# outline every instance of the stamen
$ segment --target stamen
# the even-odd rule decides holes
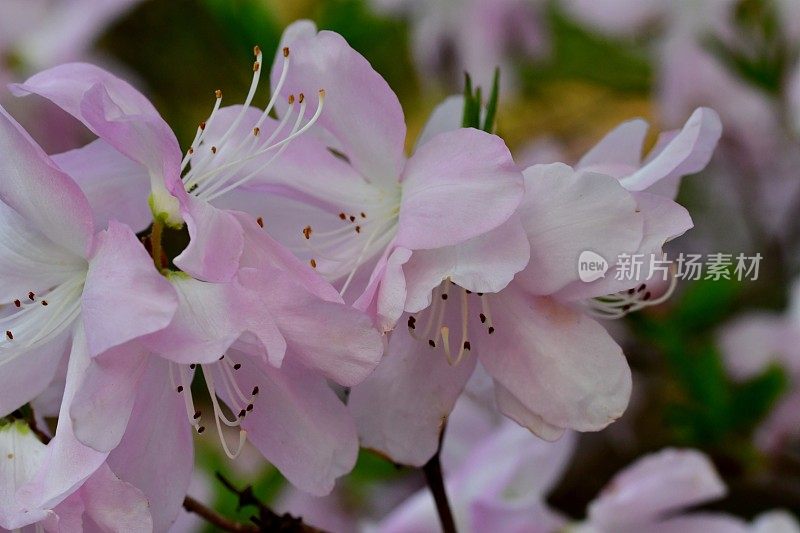
[[[644,308],[661,304],[670,298],[674,292],[677,285],[677,278],[674,265],[669,269],[670,283],[666,291],[659,297],[653,300],[651,291],[647,290],[647,284],[641,284],[638,288],[592,299],[587,302],[587,310],[593,317],[604,319],[619,319],[633,312],[638,311]]]

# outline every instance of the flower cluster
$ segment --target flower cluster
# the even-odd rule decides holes
[[[624,413],[631,391],[631,373],[621,349],[596,318],[618,317],[660,301],[649,275],[581,281],[577,269],[580,253],[589,249],[604,257],[660,254],[665,243],[693,227],[689,213],[673,199],[680,179],[706,166],[722,130],[712,110],[698,108],[680,130],[662,133],[652,151],[641,156],[648,125],[639,119],[619,125],[573,167],[558,163],[521,168],[491,126],[463,127],[464,109],[483,117],[492,113],[456,96],[437,108],[409,157],[403,109],[385,80],[339,35],[302,20],[286,28],[269,73],[270,97],[262,107],[254,98],[267,65],[256,47],[252,84],[243,105],[225,105],[218,90],[212,110],[185,151],[153,105],[128,82],[87,63],[68,63],[46,70],[11,88],[15,95],[44,97],[83,123],[98,139],[80,149],[48,156],[9,114],[0,109],[0,322],[0,417],[31,407],[47,445],[19,421],[0,429],[0,527],[12,529],[34,524],[69,531],[76,520],[124,530],[167,530],[180,511],[193,468],[192,434],[217,434],[225,453],[234,459],[249,440],[297,489],[324,496],[355,464],[359,446],[376,450],[398,463],[420,466],[436,455],[444,425],[469,379],[481,381],[502,414],[545,440],[557,440],[568,430],[599,431]],[[163,244],[163,235],[186,230],[189,243],[175,256]],[[51,440],[45,417],[58,420]]]

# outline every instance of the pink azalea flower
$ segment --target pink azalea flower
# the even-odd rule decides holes
[[[302,263],[266,234],[254,217],[209,204],[242,178],[244,166],[265,156],[273,159],[302,131],[296,124],[288,135],[264,149],[260,140],[279,133],[280,124],[264,117],[263,138],[249,125],[245,136],[235,136],[241,117],[222,129],[224,139],[207,151],[221,158],[205,164],[206,133],[223,120],[212,117],[200,132],[183,162],[174,135],[145,97],[125,82],[89,64],[62,65],[35,76],[15,89],[18,93],[33,92],[49,98],[79,119],[101,138],[88,146],[58,157],[60,166],[85,177],[82,184],[95,195],[95,219],[106,220],[109,208],[102,200],[138,190],[142,182],[151,184],[150,206],[158,221],[174,225],[186,222],[192,239],[188,248],[174,260],[185,272],[167,274],[169,290],[178,295],[178,311],[164,331],[142,339],[143,350],[133,353],[114,353],[94,358],[69,413],[79,440],[94,449],[112,454],[108,461],[116,473],[142,490],[150,500],[156,529],[167,526],[177,514],[192,468],[191,429],[203,434],[212,424],[224,440],[222,425],[239,429],[239,444],[222,441],[227,453],[234,458],[247,438],[298,487],[319,495],[331,491],[335,478],[351,470],[359,448],[354,423],[326,381],[326,377],[348,387],[362,380],[376,365],[384,347],[368,316],[345,305],[337,292],[309,266]],[[203,372],[213,413],[197,413],[190,386],[195,371]],[[99,183],[109,169],[127,160],[122,173],[115,173],[105,189]],[[258,82],[261,55],[258,51],[251,97]],[[120,209],[138,221],[138,207]],[[308,102],[298,96],[300,118]],[[190,162],[192,168],[181,178]]]
[[[107,230],[96,234],[89,203],[77,185],[46,155],[5,111],[0,108],[0,150],[3,154],[0,171],[4,178],[0,184],[0,262],[4,274],[0,290],[0,300],[11,310],[2,317],[4,335],[0,343],[0,387],[4,391],[0,403],[0,415],[8,414],[41,394],[54,379],[67,353],[69,357],[60,420],[54,439],[48,447],[46,467],[25,486],[25,505],[52,507],[65,498],[104,462],[107,455],[82,445],[75,437],[72,422],[68,414],[75,390],[91,358],[107,351],[131,351],[133,339],[160,329],[170,323],[178,302],[169,285],[153,267],[152,261],[132,231],[124,225],[112,221]]]
[[[263,212],[267,228],[330,280],[337,281],[343,294],[356,285],[357,306],[370,312],[385,331],[392,328],[407,303],[407,295],[413,290],[429,292],[438,282],[425,288],[415,287],[404,276],[404,265],[413,255],[441,250],[456,251],[459,244],[495,229],[494,240],[503,256],[487,269],[478,266],[479,256],[474,254],[475,268],[454,272],[452,257],[442,257],[438,265],[442,279],[450,274],[471,290],[498,290],[527,262],[527,247],[519,246],[520,224],[508,221],[522,197],[522,178],[501,138],[472,129],[445,132],[427,139],[409,159],[403,154],[406,132],[402,110],[396,96],[376,71],[336,33],[316,30],[313,24],[303,20],[287,28],[281,45],[290,51],[288,68],[279,55],[272,72],[274,93],[284,96],[275,104],[283,121],[292,116],[291,95],[312,94],[321,86],[325,89],[324,112],[307,120],[316,120],[308,133],[292,142],[278,159],[265,168],[246,169],[246,173],[259,175],[244,187],[227,192],[226,205],[246,207],[251,213]],[[250,131],[254,125],[268,132],[267,121],[256,123],[260,110],[228,108],[218,111],[217,124],[237,123],[236,119],[222,120],[243,113],[243,130]],[[216,147],[227,134],[209,125],[205,141]],[[457,253],[484,253],[466,248]]]
[[[363,446],[377,449],[403,464],[422,465],[437,451],[440,428],[478,363],[491,376],[499,410],[545,439],[556,439],[567,429],[598,431],[623,414],[631,390],[630,371],[619,347],[592,317],[614,318],[662,301],[670,294],[659,296],[648,286],[646,269],[640,278],[616,278],[616,259],[623,254],[661,257],[663,243],[691,229],[692,221],[685,209],[671,199],[676,182],[682,175],[698,171],[706,163],[719,136],[720,124],[713,110],[699,109],[681,132],[668,135],[650,157],[642,162],[641,148],[646,126],[641,120],[628,123],[613,131],[581,160],[575,170],[563,164],[537,165],[524,170],[526,195],[515,217],[520,220],[524,229],[516,243],[506,240],[516,249],[530,246],[531,262],[501,291],[477,293],[466,289],[453,274],[442,284],[436,254],[455,262],[455,273],[475,268],[468,255],[433,249],[415,255],[403,266],[408,287],[436,287],[435,291],[409,290],[407,328],[392,332],[384,361],[368,379],[352,391],[349,404],[357,420]],[[586,283],[577,276],[580,254],[588,249],[607,259],[611,267],[605,278]],[[461,249],[472,247],[483,264],[505,257],[495,236],[498,230],[460,245]],[[457,122],[441,109],[434,114],[438,127],[450,127]],[[459,106],[444,104],[454,114]],[[659,194],[662,187],[670,196]]]
[[[468,72],[481,86],[490,87],[495,68],[500,67],[504,80],[504,88],[515,87],[514,61],[523,58],[538,57],[547,52],[549,45],[545,17],[546,3],[539,0],[449,0],[434,2],[422,0],[371,0],[372,5],[380,12],[408,17],[411,25],[411,41],[413,57],[426,79],[446,74],[445,82],[454,86],[462,81],[463,73]]]
[[[800,369],[800,283],[795,282],[791,295],[791,302],[788,310],[782,314],[759,311],[749,313],[735,319],[724,327],[719,334],[719,341],[729,373],[736,379],[742,380],[751,378],[766,370],[769,365],[777,364],[784,368],[788,375],[790,388],[788,393],[772,411],[756,433],[756,442],[763,449],[769,451],[778,451],[791,440],[800,438],[799,422],[800,416],[797,407],[800,402],[800,390],[797,386]]]
[[[153,529],[147,501],[142,493],[133,486],[120,480],[104,463],[74,492],[61,502],[51,508],[25,508],[17,503],[15,497],[17,490],[36,475],[45,463],[47,456],[47,447],[40,442],[24,422],[18,421],[0,426],[0,500],[0,528],[12,530],[34,525],[37,531],[80,531],[91,524],[103,530],[126,531],[141,531]]]

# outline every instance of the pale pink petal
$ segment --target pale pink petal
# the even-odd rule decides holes
[[[288,27],[285,31],[272,72],[273,88],[280,74],[282,62],[282,47],[290,47],[290,64],[287,79],[281,91],[283,106],[288,95],[302,93],[314,103],[321,88],[325,90],[324,110],[317,123],[338,142],[336,148],[346,154],[354,168],[370,182],[390,185],[398,180],[405,160],[404,149],[406,130],[402,109],[396,96],[383,78],[374,70],[366,59],[348,45],[344,38],[334,32],[324,31],[315,34],[308,21],[300,21]],[[308,116],[314,111],[309,105]]]
[[[526,195],[519,213],[531,244],[531,258],[527,268],[516,277],[531,292],[544,295],[553,293],[574,282],[579,283],[578,271],[580,256],[587,251],[598,254],[610,262],[622,253],[635,253],[643,238],[644,220],[633,197],[613,177],[592,173],[576,173],[568,166],[558,163],[549,165],[536,165],[525,170]]]
[[[219,209],[204,201],[187,194],[180,190],[178,194],[181,200],[182,213],[190,235],[190,241],[186,248],[173,261],[180,269],[198,279],[211,282],[223,282],[231,280],[237,272],[244,245],[243,229],[232,212]]]
[[[431,291],[446,279],[467,290],[484,293],[498,292],[507,286],[518,272],[522,271],[528,263],[530,246],[524,229],[518,217],[513,215],[507,222],[495,229],[458,245],[437,249],[415,251],[408,263],[403,266],[408,294],[405,305],[405,311],[414,313],[426,308],[431,302]]]
[[[513,282],[506,290],[488,298],[493,320],[494,333],[489,335],[485,328],[477,327],[476,343],[481,362],[489,374],[531,411],[552,426],[583,431],[599,431],[621,416],[627,405],[631,390],[631,373],[621,349],[598,323],[578,312],[551,299],[528,296]]]
[[[349,472],[355,463],[358,452],[358,445],[355,427],[344,405],[330,388],[322,376],[305,368],[288,358],[280,369],[276,369],[255,359],[234,353],[243,366],[236,380],[246,391],[258,385],[260,391],[253,403],[254,407],[242,420],[242,426],[248,433],[248,438],[275,467],[293,484],[300,489],[318,496],[328,494],[333,488],[336,478]]]
[[[407,291],[407,285],[403,267],[412,256],[412,251],[406,248],[398,247],[396,248],[387,248],[373,270],[368,284],[364,292],[354,303],[354,307],[363,310],[373,317],[377,325],[382,332],[392,331],[403,312],[406,303]]]
[[[146,168],[123,155],[101,138],[83,147],[52,156],[53,161],[77,183],[86,196],[92,208],[96,228],[103,229],[108,226],[109,220],[114,219],[126,224],[136,233],[147,229],[153,218],[147,202],[150,191],[150,179]]]
[[[3,282],[0,286],[0,302],[10,303],[17,299],[24,300],[29,292],[40,294],[69,280],[85,272],[86,263],[82,256],[74,254],[51,240],[10,207],[0,201],[0,270],[3,274]]]
[[[148,362],[147,351],[134,343],[129,343],[111,349],[93,359],[85,372],[85,376],[73,398],[69,413],[75,437],[84,444],[98,451],[108,453],[118,445],[126,429],[133,407],[140,381]]]
[[[495,380],[494,385],[495,400],[498,409],[507,417],[524,427],[530,430],[533,434],[546,441],[552,442],[556,441],[562,437],[566,431],[564,427],[559,426],[547,423],[540,415],[526,405],[499,382]]]
[[[119,479],[105,463],[86,481],[77,494],[80,498],[84,509],[83,513],[85,521],[96,526],[102,531],[143,531],[152,529],[153,523],[148,502],[144,494],[134,486]],[[55,512],[59,514],[66,502],[55,508]]]
[[[70,331],[68,329],[53,340],[33,349],[24,351],[11,357],[7,356],[0,359],[0,388],[3,392],[0,396],[0,416],[4,416],[21,407],[35,398],[45,390],[55,377],[61,361],[69,351]]]
[[[524,191],[521,174],[517,169],[505,144],[499,137],[474,129],[462,129],[439,134],[417,150],[407,164],[403,174],[403,196],[400,209],[400,219],[396,244],[411,249],[429,249],[457,244],[482,234],[499,226],[509,218],[521,201]]]
[[[751,529],[752,533],[796,533],[800,532],[800,524],[794,516],[787,511],[781,510],[774,510],[765,512],[757,516],[754,520]]]
[[[12,91],[18,95],[33,93],[47,98],[82,122],[93,132],[123,154],[147,168],[151,178],[151,187],[155,194],[153,209],[159,214],[164,213],[172,223],[177,215],[177,201],[166,193],[181,185],[180,178],[181,153],[175,136],[149,101],[128,83],[95,66],[82,63],[72,63],[58,66],[33,76],[24,83],[12,86]]]
[[[722,513],[698,512],[679,516],[656,523],[646,523],[647,530],[656,533],[746,533],[750,531],[745,521],[738,517]],[[636,524],[630,532],[641,530],[642,525]],[[625,533],[629,530],[625,529]]]
[[[147,337],[144,341],[149,347],[164,357],[181,364],[206,363],[216,362],[225,351],[245,333],[253,335],[260,349],[266,351],[270,361],[277,365],[282,361],[287,345],[265,301],[273,296],[267,292],[255,293],[235,280],[227,283],[209,283],[196,280],[180,273],[170,275],[170,282],[177,292],[180,304],[174,318],[167,327]]]
[[[92,357],[112,347],[164,328],[170,323],[178,305],[177,297],[173,288],[157,270],[143,246],[131,229],[115,221],[111,221],[108,230],[98,235],[93,256],[90,263],[82,298],[82,318],[86,327],[87,341]]]
[[[462,127],[462,123],[464,107],[464,97],[461,95],[454,95],[448,97],[434,108],[416,142],[416,148],[421,147],[438,134],[456,130]]]
[[[726,492],[725,486],[710,460],[702,453],[694,450],[668,449],[646,456],[617,474],[596,500],[590,504],[588,512],[590,521],[598,526],[613,529],[626,526],[653,522],[669,513],[723,497]]]
[[[610,132],[581,158],[575,166],[576,170],[595,172],[613,176],[619,179],[632,173],[638,169],[641,163],[643,146],[648,127],[647,122],[641,119],[635,119],[623,123]]]
[[[392,333],[384,359],[371,376],[361,384],[351,390],[348,405],[357,423],[362,446],[379,451],[398,463],[421,466],[436,452],[442,427],[475,367],[475,357],[468,354],[457,366],[451,366],[441,349],[431,349],[425,339],[421,342],[412,338],[404,325]]]
[[[169,377],[168,362],[157,357],[151,357],[138,394],[127,430],[120,444],[109,456],[108,464],[119,478],[141,490],[148,500],[153,522],[154,531],[166,531],[178,515],[190,481],[194,462],[191,428],[181,396],[173,390]]]
[[[0,528],[11,530],[42,520],[53,513],[45,509],[37,508],[28,510],[17,501],[15,496],[17,489],[29,479],[36,474],[46,456],[46,448],[24,422],[19,421],[6,424],[0,427],[0,451],[2,459],[0,463]]]
[[[268,310],[274,318],[277,328],[286,340],[287,349],[293,359],[309,367],[319,371],[327,377],[344,386],[351,386],[363,380],[376,366],[383,352],[383,343],[380,335],[373,327],[372,322],[367,315],[342,303],[321,300],[298,284],[294,275],[279,269],[245,269],[239,274],[244,287],[262,297],[260,304]]]
[[[23,505],[38,508],[51,508],[65,499],[102,465],[108,453],[99,452],[84,445],[76,438],[69,413],[75,395],[91,362],[82,325],[74,333],[72,349],[70,354],[64,394],[55,436],[47,446],[46,456],[36,474],[18,490],[17,495]]]
[[[86,257],[93,232],[92,212],[87,199],[72,179],[59,169],[13,118],[0,107],[0,153],[5,154],[0,162],[0,200],[12,209],[50,240],[79,257]]]
[[[716,112],[708,108],[698,108],[687,121],[683,128],[659,154],[637,171],[619,180],[623,186],[632,191],[641,191],[649,188],[662,179],[667,179],[696,173],[703,169],[709,162],[722,132],[722,126],[719,117]]]
[[[745,379],[750,378],[765,370],[770,363],[782,361],[786,355],[796,351],[798,338],[800,338],[800,332],[793,335],[794,327],[782,316],[764,312],[756,312],[737,318],[723,327],[718,336],[726,367],[735,379]],[[793,370],[799,365],[793,365]]]

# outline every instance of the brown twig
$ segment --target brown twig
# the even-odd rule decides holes
[[[429,489],[433,496],[443,533],[456,533],[457,530],[448,499],[445,487],[441,466],[440,457],[444,436],[444,426],[440,435],[439,445],[436,454],[422,467]]]
[[[183,507],[189,512],[195,513],[211,524],[226,532],[252,532],[256,533],[260,531],[259,527],[253,524],[243,524],[229,519],[221,515],[190,496],[186,496],[183,503]]]

